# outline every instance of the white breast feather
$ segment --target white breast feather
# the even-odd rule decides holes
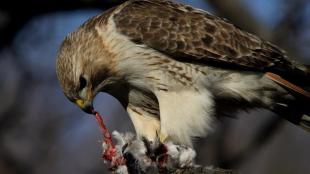
[[[206,135],[206,133],[212,131],[212,126],[213,102],[211,94],[205,90],[198,92],[194,90],[181,90],[183,91],[172,92],[160,91],[156,92],[158,99],[160,108],[161,130],[162,134],[167,135],[174,141],[188,145],[192,145],[192,137],[201,137]]]

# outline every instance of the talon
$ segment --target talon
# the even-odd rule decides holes
[[[160,133],[159,139],[161,143],[163,143],[167,141],[169,137],[170,136]]]
[[[158,148],[157,146],[157,149],[155,149],[154,153],[156,157],[156,163],[157,161],[160,167],[164,167],[167,164],[169,155],[168,155],[167,151],[168,153],[168,149],[166,145],[164,144],[160,144]]]

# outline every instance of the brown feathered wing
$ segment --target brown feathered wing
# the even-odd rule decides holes
[[[245,70],[267,72],[271,72],[285,77],[289,79],[294,79],[304,77],[309,75],[305,70],[300,70],[293,61],[288,59],[283,51],[276,46],[253,35],[240,29],[232,24],[223,19],[212,15],[207,12],[193,8],[192,7],[163,0],[133,0],[124,7],[121,11],[114,15],[114,20],[119,32],[130,37],[132,41],[138,44],[144,44],[165,54],[176,60],[194,63],[241,70]]]

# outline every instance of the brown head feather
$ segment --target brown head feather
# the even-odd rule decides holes
[[[99,15],[92,18],[87,21],[76,30],[68,35],[63,42],[59,50],[56,64],[56,68],[57,76],[59,80],[64,93],[68,98],[72,100],[78,98],[79,88],[80,84],[79,80],[81,76],[86,76],[90,79],[88,79],[90,87],[95,88],[105,77],[109,76],[110,71],[113,66],[112,59],[113,61],[113,56],[106,47],[103,43],[101,38],[96,30],[96,26],[100,26],[105,23],[109,16],[109,12],[113,10],[111,10]]]

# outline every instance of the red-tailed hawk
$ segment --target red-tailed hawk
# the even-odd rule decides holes
[[[65,38],[60,48],[57,63],[57,75],[65,95],[86,112],[91,113],[93,98],[101,91],[107,92],[117,98],[128,112],[138,135],[153,140],[158,136],[163,140],[168,139],[178,143],[190,145],[192,137],[200,137],[206,135],[213,127],[213,121],[217,116],[230,115],[239,110],[245,110],[253,108],[264,108],[274,111],[296,124],[301,124],[305,127],[309,126],[309,93],[301,88],[310,86],[310,79],[309,72],[306,66],[288,59],[284,52],[276,46],[236,27],[232,24],[203,10],[165,0],[130,0],[118,6],[90,19],[75,31]]]

